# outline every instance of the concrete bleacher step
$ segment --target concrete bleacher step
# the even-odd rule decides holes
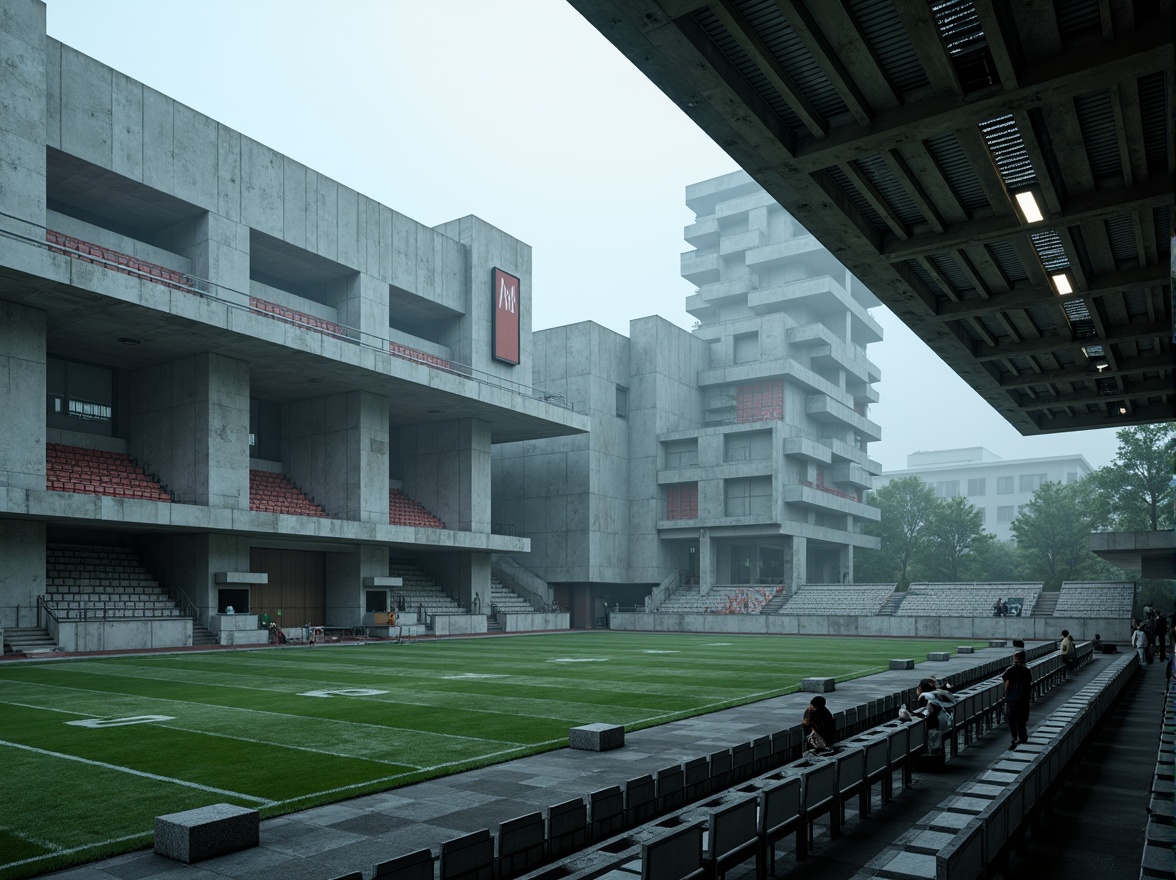
[[[58,616],[69,620],[156,618],[183,616],[173,600],[143,566],[134,552],[128,548],[115,546],[69,544],[48,544],[46,552],[46,582],[50,588],[46,593],[46,602]]]
[[[45,629],[34,627],[10,628],[3,630],[3,639],[5,647],[10,647],[15,653],[45,653],[54,651],[57,645]]]
[[[896,613],[906,594],[904,593],[895,592],[886,600],[877,613],[881,616],[892,616]]]
[[[1038,596],[1031,615],[1033,617],[1049,617],[1053,616],[1055,610],[1060,596],[1060,592],[1046,591],[1042,591]]]

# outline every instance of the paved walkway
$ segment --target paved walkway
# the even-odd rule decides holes
[[[188,866],[143,850],[50,875],[59,880],[213,880],[219,878],[303,880],[324,880],[357,870],[370,877],[375,863],[427,846],[437,852],[442,841],[565,801],[664,767],[773,732],[798,721],[809,695],[794,694],[627,734],[625,748],[603,753],[561,749],[262,822],[260,847]],[[1154,771],[1162,708],[1162,667],[1156,665],[1139,673],[1116,708],[1116,718],[1099,732],[1062,797],[1060,807],[1030,843],[1027,853],[1014,861],[1013,877],[1117,880],[1138,877],[1149,780]],[[796,878],[847,879],[902,832],[1008,747],[1005,730],[996,730],[959,754],[941,774],[916,774],[914,785],[860,823],[852,813],[842,838],[833,843],[819,830],[811,858],[798,864],[782,850],[777,872]],[[890,671],[838,685],[837,692],[827,695],[834,711],[907,688],[929,673],[948,678],[1010,651],[989,649],[943,662],[923,663],[914,671]],[[1031,726],[1064,700],[1074,681],[1063,684],[1035,704]],[[1098,655],[1076,678],[1081,682],[1107,661]],[[753,875],[746,867],[727,874],[733,880]]]

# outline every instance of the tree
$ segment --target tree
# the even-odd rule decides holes
[[[928,519],[921,556],[930,576],[953,582],[960,580],[967,562],[973,557],[979,545],[991,540],[993,536],[984,534],[982,512],[960,495],[937,502]]]
[[[927,525],[938,503],[932,488],[915,475],[894,480],[868,496],[868,503],[880,510],[880,521],[870,526],[867,531],[881,539],[881,547],[877,557],[867,561],[867,567],[882,575],[873,579],[883,582],[893,579],[901,586],[909,585],[910,566],[925,544]]]
[[[1015,541],[1001,541],[987,533],[984,540],[975,545],[964,569],[964,580],[990,582],[1016,582],[1024,579],[1024,568],[1021,562],[1021,554]]]
[[[1108,510],[1111,528],[1124,531],[1169,529],[1173,527],[1173,501],[1176,497],[1172,477],[1176,470],[1176,423],[1170,422],[1125,428],[1115,434],[1119,445],[1114,462],[1094,474],[1099,493]]]
[[[1042,579],[1048,589],[1056,589],[1064,580],[1077,580],[1103,572],[1101,561],[1088,549],[1094,514],[1090,495],[1096,489],[1090,477],[1071,483],[1046,482],[1037,490],[1029,504],[1024,506],[1012,524],[1012,530],[1028,567],[1028,574]]]

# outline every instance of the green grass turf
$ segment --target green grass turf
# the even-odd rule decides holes
[[[0,758],[10,805],[0,818],[0,880],[22,877],[150,845],[154,816],[225,801],[259,809],[266,817],[563,746],[570,726],[594,722],[621,723],[630,731],[795,691],[806,675],[831,675],[842,681],[883,670],[892,656],[919,656],[945,646],[935,641],[614,633],[603,632],[340,647],[294,648],[82,659],[32,664],[0,664]],[[167,716],[147,723],[86,727],[68,722],[135,718],[139,716]]]

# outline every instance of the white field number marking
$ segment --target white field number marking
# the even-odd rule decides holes
[[[670,654],[679,653],[679,651],[675,650],[644,649],[640,652],[648,654]]]
[[[607,658],[554,658],[546,661],[546,662],[557,663],[582,663],[607,662]]]
[[[143,715],[141,716],[131,716],[122,718],[100,719],[87,719],[64,722],[68,725],[95,729],[139,724],[156,723],[174,720],[174,716],[152,715]]]
[[[450,680],[485,679],[501,678],[507,676],[500,674],[461,673],[463,674],[444,676],[445,679]]]
[[[298,695],[307,697],[326,698],[336,696],[361,697],[381,695],[389,693],[385,690],[381,690],[360,688],[350,688],[348,689],[318,690],[306,692]]]

